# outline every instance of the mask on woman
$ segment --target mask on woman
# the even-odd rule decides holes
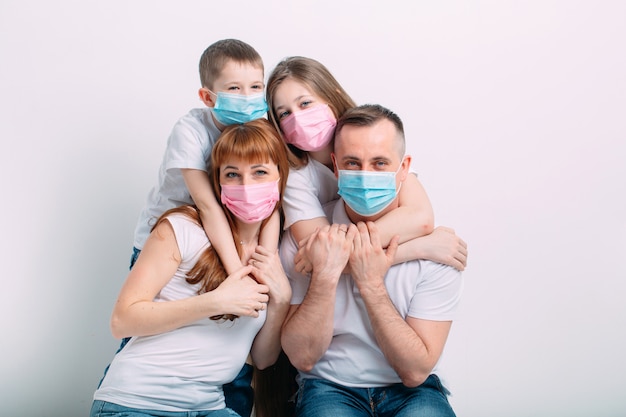
[[[218,92],[216,102],[213,108],[213,113],[217,121],[225,125],[241,124],[264,117],[268,109],[264,94],[262,93],[250,95],[236,94],[222,92]]]
[[[302,150],[307,151],[317,151],[325,147],[332,139],[337,121],[329,106],[325,104],[311,107],[299,112],[292,114],[281,120],[280,125],[286,142],[293,145]]]
[[[279,198],[279,180],[257,184],[241,185],[221,185],[221,202],[237,217],[245,223],[253,223],[263,220],[271,215]]]
[[[353,211],[362,216],[370,216],[378,214],[391,204],[397,195],[396,184],[396,174],[400,171],[401,165],[396,172],[378,172],[354,170],[338,170],[338,193]]]

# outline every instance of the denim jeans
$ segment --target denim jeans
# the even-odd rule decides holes
[[[449,392],[445,389],[436,375],[431,374],[424,383],[417,387],[409,388],[401,384],[371,388],[357,388],[345,387],[326,380],[318,379],[301,379],[297,397],[296,412],[296,417],[407,417],[411,416],[430,417],[456,417],[447,399]]]
[[[236,412],[240,417],[248,417],[251,415],[254,401],[254,393],[251,384],[253,373],[253,367],[245,363],[236,378],[230,383],[224,385],[223,388],[225,399],[226,407],[230,408]],[[130,265],[131,270],[138,257],[141,250],[133,247],[133,252],[131,256]],[[131,338],[123,338],[118,349],[117,348],[116,354],[120,352]],[[110,364],[105,367],[103,376],[98,385],[100,386],[110,366]],[[204,414],[197,414],[199,416]]]
[[[228,408],[216,410],[176,412],[153,410],[131,408],[103,401],[95,400],[92,405],[90,413],[90,417],[239,417],[238,414]]]

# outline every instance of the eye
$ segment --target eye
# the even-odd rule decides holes
[[[350,169],[355,170],[359,169],[360,166],[358,162],[354,160],[349,160],[347,161],[346,161],[344,165],[345,165],[346,169]]]
[[[228,86],[228,91],[237,91],[241,89],[237,86],[230,86],[229,88]]]
[[[257,90],[262,90],[264,89],[264,85],[262,84],[256,84],[251,87],[251,88]]]
[[[278,120],[281,120],[289,115],[290,113],[289,111],[285,110],[286,111],[278,112],[277,115]]]
[[[379,160],[375,162],[375,168],[379,170],[385,170],[389,164],[387,161],[381,160]]]
[[[269,174],[267,170],[263,169],[256,169],[254,173],[255,176],[264,176]]]
[[[302,108],[306,108],[310,106],[313,102],[312,100],[304,100],[300,103],[300,107]]]
[[[239,174],[231,171],[232,172],[229,172],[225,173],[225,177],[229,179],[235,178],[239,177]]]

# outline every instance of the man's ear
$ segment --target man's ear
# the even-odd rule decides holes
[[[401,163],[401,181],[404,181],[409,173],[412,159],[411,155],[405,155]]]
[[[335,154],[333,153],[335,152],[331,152],[331,158],[333,165],[333,169],[335,177],[338,178],[338,168]]]
[[[211,93],[207,88],[203,87],[199,89],[198,93],[199,97],[204,104],[208,107],[212,107],[211,108],[215,106],[215,101],[213,98],[214,94]]]

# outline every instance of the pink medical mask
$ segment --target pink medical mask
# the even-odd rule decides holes
[[[221,202],[238,218],[246,223],[254,223],[263,220],[272,214],[276,205],[279,200],[279,188],[278,181],[265,182],[257,184],[239,185],[221,185]]]
[[[280,124],[286,142],[304,151],[317,151],[323,149],[332,140],[337,121],[329,106],[325,104],[314,106],[298,112],[293,113],[282,120]]]

